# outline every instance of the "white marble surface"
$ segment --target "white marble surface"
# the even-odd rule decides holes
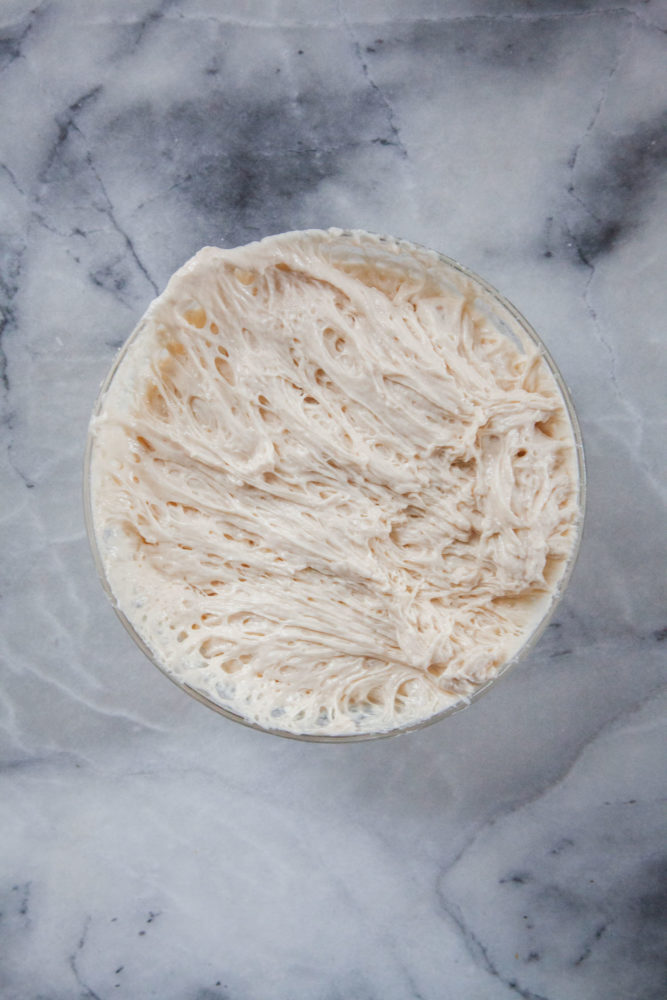
[[[3,999],[318,1000],[661,1000],[665,995],[665,782],[664,403],[666,162],[665,75],[667,8],[657,0],[410,0],[247,0],[4,1],[0,9],[0,192],[2,344],[1,598],[0,995]],[[118,624],[95,577],[81,518],[81,465],[87,421],[100,380],[133,324],[171,272],[204,243],[231,245],[284,229],[331,224],[397,233],[454,255],[501,288],[541,331],[571,386],[585,434],[591,495],[581,559],[558,617],[530,659],[471,709],[420,733],[384,742],[334,746],[303,745],[246,731],[183,696],[144,659]]]

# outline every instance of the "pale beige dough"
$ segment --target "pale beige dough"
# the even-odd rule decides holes
[[[312,232],[288,234],[235,250],[204,249],[178,272],[144,317],[116,372],[92,426],[91,499],[96,539],[109,583],[119,607],[167,672],[252,722],[297,733],[348,734],[387,730],[415,723],[467,698],[490,679],[524,642],[548,606],[572,551],[578,518],[575,443],[562,395],[534,344],[518,344],[493,327],[476,285],[431,254],[362,234]]]

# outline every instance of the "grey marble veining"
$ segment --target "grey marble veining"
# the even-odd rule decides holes
[[[665,435],[666,7],[649,2],[486,0],[216,2],[212,0],[5,1],[0,9],[0,433],[2,437],[0,601],[0,996],[5,1000],[130,997],[166,1000],[461,1000],[661,1000],[667,993],[665,816]],[[186,698],[146,662],[116,620],[95,577],[81,518],[81,466],[87,423],[100,380],[142,311],[176,268],[203,244],[232,245],[285,229],[328,225],[354,226],[405,236],[456,257],[502,289],[542,334],[571,387],[584,432],[589,476],[588,517],[579,564],[556,619],[528,660],[471,709],[420,733],[374,744],[315,746],[268,738],[235,726]]]

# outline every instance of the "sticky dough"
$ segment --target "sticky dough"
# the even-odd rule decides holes
[[[285,235],[233,250],[205,248],[177,272],[143,318],[120,362],[92,425],[91,500],[97,545],[116,603],[167,673],[251,722],[296,733],[343,734],[382,731],[413,724],[462,701],[491,679],[528,637],[550,602],[572,549],[578,510],[572,429],[553,377],[532,342],[516,343],[492,324],[480,288],[431,253],[364,234],[315,231]]]

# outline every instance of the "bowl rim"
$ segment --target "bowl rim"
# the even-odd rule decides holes
[[[166,669],[139,634],[119,605],[109,583],[97,540],[92,504],[91,467],[94,439],[94,423],[101,410],[108,390],[130,347],[142,330],[144,320],[155,300],[150,303],[137,324],[118,350],[97,392],[88,428],[83,463],[83,503],[85,527],[97,575],[116,615],[137,646],[158,670],[182,691],[212,710],[230,720],[255,731],[301,742],[322,743],[342,743],[365,742],[403,735],[429,727],[469,707],[511,672],[534,648],[551,621],[565,593],[580,553],[587,502],[587,475],[582,432],[569,388],[553,357],[534,328],[516,307],[488,281],[452,257],[411,240],[360,229],[331,228],[295,230],[269,235],[244,247],[296,236],[325,236],[363,238],[401,248],[421,260],[430,260],[451,269],[483,291],[493,304],[506,312],[538,351],[561,393],[572,432],[577,468],[577,514],[573,523],[574,535],[569,555],[544,613],[523,643],[492,677],[467,697],[437,713],[412,723],[387,730],[340,734],[300,733],[261,725],[219,704]]]

